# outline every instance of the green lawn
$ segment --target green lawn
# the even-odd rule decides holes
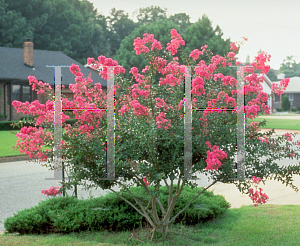
[[[16,140],[17,142],[18,137],[15,136],[18,131],[14,130],[10,130],[12,131],[0,131],[0,157],[11,156],[23,155],[24,154],[20,154],[18,150],[13,150],[12,147],[16,145]],[[43,147],[44,150],[48,148],[44,147]]]
[[[266,126],[263,128],[268,128],[283,129],[296,130],[300,130],[300,120],[293,120],[275,119],[267,118],[266,121]],[[248,123],[253,122],[260,122],[264,120],[264,118],[263,117],[259,117],[252,120],[248,119],[247,121]]]
[[[15,146],[16,145],[16,141],[18,138],[14,135],[19,131],[0,131],[0,157],[7,156],[11,156],[20,155],[19,151],[15,150],[12,149],[11,146]],[[14,134],[10,133],[13,132],[14,132]]]
[[[121,233],[106,232],[88,232],[74,233],[67,235],[63,235],[57,234],[53,235],[35,235],[27,236],[5,235],[0,236],[0,245],[98,245],[188,245],[192,246],[205,245],[230,245],[234,246],[261,245],[268,245],[272,246],[277,245],[287,245],[291,246],[295,245],[299,245],[300,236],[299,232],[300,224],[300,206],[294,205],[262,205],[258,207],[250,206],[244,206],[238,209],[230,209],[222,216],[212,221],[194,226],[180,226],[182,225],[171,226],[170,232],[165,240],[154,238],[152,243],[150,243],[150,229],[145,228]]]

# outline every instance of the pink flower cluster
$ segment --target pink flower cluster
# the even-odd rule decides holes
[[[167,46],[166,50],[170,51],[172,55],[174,55],[176,54],[178,49],[180,46],[181,45],[185,45],[185,42],[175,29],[172,29],[170,33],[171,33],[171,43],[168,43]]]
[[[198,58],[199,60],[199,56],[204,54],[204,53],[208,47],[208,45],[205,45],[201,47],[201,51],[197,49],[195,49],[192,51],[191,52],[189,56],[190,57],[192,57],[195,62]]]
[[[32,90],[36,90],[37,92],[37,94],[42,94],[46,91],[48,91],[52,89],[52,87],[47,83],[41,82],[43,81],[39,81],[33,76],[28,76],[29,84],[30,85],[32,85]]]
[[[153,64],[153,69],[158,72],[161,73],[162,73],[163,69],[166,65],[167,61],[164,59],[160,57],[153,57],[151,62],[150,63],[152,66]]]
[[[205,95],[206,93],[204,87],[204,81],[202,77],[201,76],[197,76],[191,81],[192,87],[191,94],[196,94],[196,96]]]
[[[170,120],[165,119],[166,115],[164,112],[161,112],[156,118],[156,124],[158,124],[158,128],[157,126],[158,129],[162,127],[163,126],[165,130],[168,130],[169,127],[172,127],[170,123],[172,121]]]
[[[291,141],[291,143],[293,139],[292,138],[292,137],[290,133],[285,133],[283,136],[285,137],[287,141]]]
[[[207,157],[206,161],[207,165],[206,170],[218,170],[222,164],[220,160],[222,160],[225,158],[227,158],[227,153],[219,149],[219,147],[215,145],[212,148],[209,141],[206,142],[207,147],[211,149],[213,151],[207,151]]]
[[[143,179],[143,183],[144,182],[146,186],[149,186],[150,182],[148,180],[149,175],[150,177],[149,173],[147,178],[146,175]]]
[[[162,46],[160,42],[155,39],[154,40],[154,36],[155,35],[146,33],[143,35],[143,39],[142,39],[139,37],[138,37],[135,39],[133,44],[135,48],[133,49],[135,50],[137,55],[139,55],[142,53],[148,53],[150,50],[150,49],[145,45],[149,43],[151,45],[151,51],[156,50],[154,49],[161,50],[162,48]]]
[[[255,193],[253,189],[254,188],[251,188],[248,190],[250,199],[253,201],[254,205],[254,206],[258,206],[258,204],[265,204],[269,198],[265,193],[262,193],[263,188],[259,188],[259,193],[256,189]],[[257,190],[257,187],[257,186],[262,179],[258,178],[257,179],[254,175],[252,178],[253,180],[254,185],[255,184]]]
[[[286,79],[281,80],[279,85],[276,83],[272,83],[272,91],[276,93],[278,95],[283,94],[287,87],[290,81],[289,78],[284,78]]]
[[[131,86],[133,87],[131,88],[135,88],[133,89],[132,90],[132,98],[134,99],[138,99],[140,95],[141,96],[145,96],[143,97],[148,98],[149,92],[149,87],[151,86],[147,87],[149,86],[145,86],[146,90],[142,90],[138,88],[139,86],[139,84],[135,84]]]
[[[255,61],[250,65],[252,66],[257,70],[261,70],[262,72],[267,74],[269,72],[270,66],[265,64],[270,61],[271,56],[265,52],[261,52],[258,56],[255,57]]]
[[[237,51],[238,51],[238,47],[235,42],[232,42],[230,45],[230,50]]]
[[[125,73],[125,69],[122,66],[118,65],[118,62],[110,58],[106,58],[105,56],[99,56],[98,59],[98,61],[93,58],[88,58],[87,62],[89,63],[87,64],[92,66],[90,67],[96,70],[99,70],[99,75],[100,75],[105,79],[107,79],[107,75],[108,69],[107,67],[114,67],[114,74],[116,74]],[[82,73],[78,73],[77,75],[74,72],[80,69],[79,68],[77,65],[72,64],[72,65],[70,68],[71,72],[72,72],[71,67],[76,67],[76,69],[72,69],[75,71],[73,72],[76,76],[80,77],[78,78],[77,78],[80,82],[82,79]],[[76,79],[75,80],[77,83]]]
[[[149,81],[145,78],[146,77],[138,72],[138,68],[134,67],[133,66],[129,72],[130,73],[132,73],[135,78],[135,79],[138,83],[139,86],[144,85]]]
[[[50,187],[48,190],[42,189],[41,192],[43,194],[49,196],[56,196],[57,194],[61,194],[60,189],[59,191],[59,187],[55,187],[54,186]]]
[[[144,115],[144,116],[148,115],[148,113],[149,109],[142,105],[136,100],[133,100],[129,103],[130,105],[133,109],[135,115]]]
[[[181,65],[179,65],[178,58],[179,57],[174,57],[172,61],[167,64],[161,71],[162,74],[167,76],[164,77],[166,78],[160,78],[159,84],[162,86],[163,85],[167,84],[171,86],[181,85],[180,84],[183,79],[183,75],[185,74],[185,66]]]
[[[269,141],[269,137],[266,137],[266,135],[263,135],[263,138],[259,137],[256,138],[258,139],[262,142],[268,143]]]
[[[204,54],[202,53],[204,52],[197,50],[199,49],[195,49],[192,51],[191,52],[189,56],[190,57],[192,57],[195,62],[199,57],[199,56]]]
[[[19,138],[17,141],[16,146],[19,147],[19,152],[27,155],[31,158],[38,157],[40,160],[45,161],[47,160],[47,155],[46,155],[41,152],[44,142],[48,140],[53,140],[52,136],[51,138],[51,133],[47,132],[47,134],[45,134],[42,127],[39,127],[39,129],[35,127],[22,127],[19,133],[15,135]],[[48,152],[48,150],[45,151]]]
[[[164,107],[165,110],[167,110],[167,105],[165,101],[164,100],[164,99],[159,98],[158,96],[156,99],[155,97],[156,103],[156,108],[157,106],[160,110],[161,107]]]

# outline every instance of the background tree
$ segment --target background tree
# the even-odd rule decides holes
[[[184,34],[186,30],[192,23],[190,21],[190,16],[185,13],[179,13],[172,15],[167,19],[178,26],[178,31],[181,35],[185,35]]]
[[[138,20],[139,25],[141,25],[150,24],[159,20],[162,20],[167,19],[167,13],[166,15],[167,9],[162,9],[161,7],[157,6],[151,6],[149,7],[141,8],[133,13],[136,15]]]
[[[110,32],[109,43],[111,54],[114,57],[116,53],[120,46],[121,41],[133,31],[133,30],[139,25],[132,20],[131,19],[130,20],[127,12],[126,14],[124,10],[117,10],[113,8],[110,13],[110,15],[107,19]]]
[[[209,49],[211,50],[214,55],[223,55],[229,52],[230,46],[230,40],[228,39],[224,40],[222,37],[223,33],[220,27],[217,25],[215,29],[212,27],[212,23],[206,15],[203,15],[202,18],[199,18],[198,21],[189,26],[184,34],[182,35],[186,43],[184,51],[189,54],[193,50],[207,44]]]
[[[290,102],[287,95],[283,95],[282,100],[282,107],[284,110],[285,111],[289,111],[291,106],[290,103]]]
[[[0,0],[0,46],[7,47],[12,47],[19,48],[23,47],[24,37],[31,37],[33,33],[33,29],[28,23],[25,17],[22,16],[21,13],[13,9],[9,9],[8,5],[5,0]]]
[[[300,76],[300,63],[297,63],[293,58],[293,56],[287,56],[286,59],[285,58],[282,64],[281,62],[280,71],[280,72],[285,74],[285,77],[289,78],[291,77]]]
[[[268,77],[272,82],[277,81],[278,81],[277,76],[279,72],[280,71],[271,68],[268,73],[267,75]]]
[[[65,54],[82,63],[85,62],[86,57],[91,56],[96,56],[100,53],[109,55],[107,41],[109,33],[106,30],[107,26],[101,15],[97,15],[97,11],[91,3],[87,1],[71,0],[25,0],[13,1],[5,0],[8,10],[17,13],[16,20],[20,21],[23,20],[19,26],[24,30],[17,31],[17,24],[10,32],[18,33],[19,40],[14,47],[22,47],[24,37],[29,37],[33,40],[35,49],[61,51]],[[31,31],[28,34],[27,28]],[[0,42],[4,39],[2,37]]]

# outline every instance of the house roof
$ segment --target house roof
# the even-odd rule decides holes
[[[300,91],[300,77],[292,77],[291,79],[290,77],[290,81],[289,84],[286,89],[285,93],[299,93]],[[280,81],[276,81],[273,83],[278,83],[279,85]]]
[[[21,48],[14,48],[0,47],[0,80],[4,80],[8,81],[15,80],[28,81],[28,75],[35,76],[39,80],[49,83],[50,85],[54,85],[54,68],[45,67],[48,65],[70,65],[74,63],[79,66],[85,78],[91,73],[92,75],[93,83],[92,84],[100,82],[103,87],[106,87],[107,81],[100,77],[97,72],[89,68],[85,67],[81,64],[59,51],[33,50],[33,54],[34,64],[33,68],[28,66],[24,64],[24,50]],[[62,84],[66,86],[67,85],[75,83],[75,77],[68,68],[62,68]]]
[[[269,87],[271,88],[272,87],[272,83],[268,76],[265,74],[264,75],[264,80]]]

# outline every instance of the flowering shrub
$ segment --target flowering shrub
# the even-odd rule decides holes
[[[142,39],[138,37],[133,43],[137,55],[143,54],[150,63],[140,72],[135,66],[128,71],[133,75],[130,81],[123,76],[125,71],[118,62],[100,55],[97,60],[89,57],[87,62],[104,78],[108,77],[108,66],[114,67],[115,92],[115,179],[111,180],[105,179],[107,174],[106,143],[107,121],[106,111],[101,109],[107,108],[106,95],[99,83],[91,86],[92,78],[84,78],[78,66],[72,65],[69,70],[74,74],[76,83],[69,86],[74,94],[74,101],[62,97],[63,108],[77,108],[77,110],[62,113],[62,121],[64,130],[62,140],[64,163],[70,180],[65,187],[70,187],[74,179],[89,188],[95,186],[114,192],[135,209],[140,214],[146,218],[155,231],[166,233],[169,224],[174,222],[183,211],[189,207],[193,199],[181,210],[175,216],[171,217],[176,202],[184,186],[197,187],[193,179],[189,180],[184,179],[184,149],[185,145],[184,124],[185,106],[187,102],[185,96],[185,78],[187,69],[175,55],[180,53],[185,42],[176,30],[171,30],[171,40],[165,50],[152,34],[144,34]],[[230,52],[224,56],[211,54],[207,45],[184,56],[191,69],[191,88],[192,124],[192,178],[197,179],[196,172],[207,173],[211,175],[212,182],[203,192],[217,182],[234,183],[241,192],[252,194],[250,198],[257,202],[262,202],[267,200],[263,194],[251,192],[252,179],[236,180],[236,134],[235,130],[237,119],[237,74],[223,75],[219,70],[233,66],[240,43],[232,43]],[[292,183],[291,174],[300,174],[300,166],[292,165],[280,167],[275,162],[284,158],[299,158],[299,147],[292,140],[290,134],[271,139],[274,130],[259,134],[259,127],[264,123],[252,123],[245,128],[245,177],[258,177],[263,180],[275,179],[298,190]],[[18,149],[32,158],[37,156],[41,162],[47,160],[46,166],[53,168],[53,151],[42,151],[42,146],[53,147],[53,120],[54,102],[49,100],[44,106],[37,101],[30,103],[13,102],[13,106],[20,112],[33,115],[37,127],[23,130],[19,136]],[[244,66],[244,74],[245,116],[253,120],[259,113],[270,114],[270,108],[267,104],[268,94],[261,91],[264,76],[271,68],[266,64],[270,59],[270,55],[262,51],[254,60],[251,66]],[[111,188],[116,185],[127,191],[129,185],[141,185],[150,197],[149,204],[153,208],[143,206],[139,199],[135,199],[136,205],[130,202]],[[164,182],[169,190],[168,206],[164,208],[159,200],[160,182]],[[274,93],[280,93],[287,87],[288,79],[284,79],[279,86],[273,86]],[[73,114],[78,122],[72,127],[64,122]],[[48,91],[49,85],[38,82],[35,90]],[[148,187],[152,183],[155,192],[150,192]],[[177,185],[175,191],[172,187],[177,177]],[[131,164],[140,161],[137,169]],[[162,216],[158,218],[157,209],[161,211]],[[30,80],[36,84],[36,80],[30,76]],[[204,62],[206,56],[210,62]],[[34,137],[36,141],[28,141]]]
[[[55,186],[51,187],[47,190],[42,189],[41,192],[43,194],[49,196],[56,196],[57,194],[61,194],[60,189],[59,191],[59,187],[53,187]]]
[[[258,206],[258,204],[265,204],[269,198],[265,193],[262,193],[263,188],[259,188],[259,193],[257,190],[257,186],[262,179],[258,178],[257,179],[254,175],[252,178],[255,185],[256,190],[254,193],[253,188],[250,188],[249,191],[249,196],[252,201],[253,201],[254,205],[254,206]]]

